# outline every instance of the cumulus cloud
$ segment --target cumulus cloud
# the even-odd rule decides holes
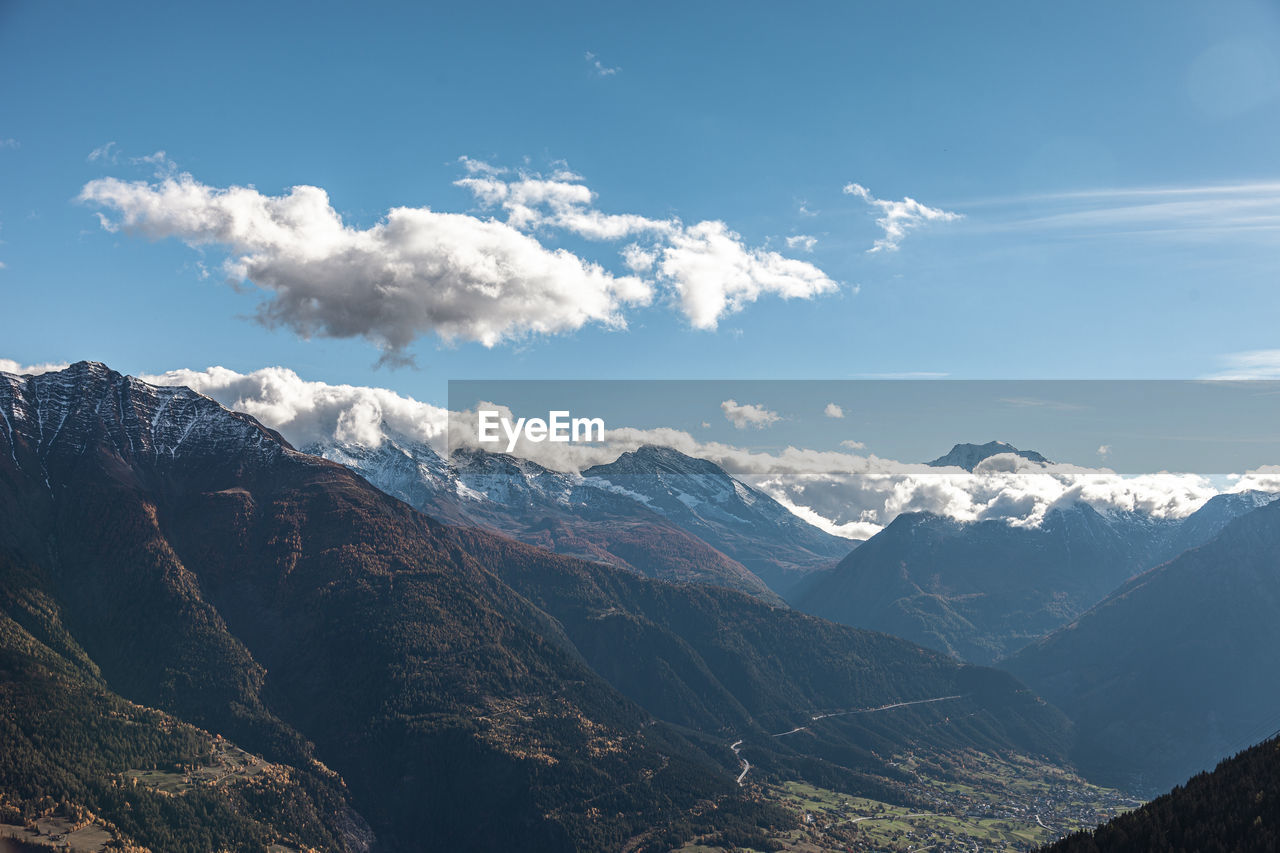
[[[908,232],[928,222],[936,221],[941,222],[953,221],[963,218],[961,214],[929,207],[909,197],[905,197],[899,201],[879,199],[872,195],[868,189],[860,184],[851,182],[843,187],[844,194],[855,195],[880,211],[881,215],[875,222],[884,232],[884,237],[876,240],[869,252],[896,251]]]
[[[833,402],[827,404],[824,410],[824,415],[829,418],[840,419],[844,417],[843,407]]]
[[[715,329],[722,315],[736,312],[766,293],[787,298],[809,298],[836,290],[838,285],[823,272],[809,263],[784,257],[778,253],[744,246],[741,237],[719,221],[704,221],[679,231],[670,238],[670,244],[662,249],[659,271],[676,290],[682,310],[694,328]]]
[[[637,240],[620,249],[625,265],[636,275],[651,275],[665,288],[694,328],[714,330],[725,315],[735,313],[764,295],[806,299],[838,290],[836,282],[813,264],[747,245],[741,236],[721,220],[706,220],[687,226],[677,218],[657,219],[636,214],[607,213],[596,207],[596,194],[565,168],[548,177],[530,173],[512,173],[502,168],[465,162],[469,175],[454,182],[472,193],[483,208],[503,211],[506,223],[520,230],[558,229],[595,241]]]
[[[1280,465],[1267,465],[1254,469],[1241,476],[1233,478],[1235,482],[1231,490],[1235,492],[1250,491],[1258,491],[1274,493],[1280,493]]]
[[[1107,444],[1101,444],[1097,450],[1097,455],[1105,459],[1111,452],[1111,445]]]
[[[500,208],[505,214],[507,224],[524,231],[545,227],[563,229],[593,240],[616,240],[651,232],[660,235],[673,232],[679,226],[675,220],[660,220],[632,214],[607,214],[593,207],[597,195],[581,182],[581,177],[564,168],[559,169],[549,178],[527,172],[512,176],[508,170],[468,159],[463,163],[470,175],[453,182],[472,193],[484,208]]]
[[[779,421],[780,417],[777,413],[755,404],[740,404],[732,398],[721,403],[722,412],[735,428],[742,429],[750,427],[763,428]]]
[[[817,238],[810,235],[799,234],[786,237],[785,241],[788,248],[793,249],[797,249],[807,252],[812,252],[817,243]]]
[[[179,369],[156,375],[141,375],[144,381],[158,385],[185,386],[211,397],[231,409],[248,413],[285,436],[294,446],[303,447],[312,443],[334,440],[375,447],[381,444],[388,430],[411,439],[428,443],[442,451],[449,417],[446,410],[382,388],[333,384],[304,380],[293,371],[282,367],[268,367],[244,374],[222,367],[211,367],[203,370]]]
[[[345,224],[321,188],[301,185],[280,196],[265,195],[251,187],[214,188],[181,173],[152,183],[105,178],[86,183],[79,199],[115,212],[115,220],[99,213],[103,228],[140,234],[155,239],[175,237],[194,245],[220,244],[232,254],[223,267],[230,279],[252,282],[269,295],[259,310],[259,319],[269,326],[285,326],[305,337],[366,338],[382,350],[385,361],[405,361],[407,348],[419,335],[434,334],[446,341],[475,341],[489,347],[520,336],[572,331],[592,322],[615,328],[624,327],[623,306],[649,303],[653,294],[649,285],[635,276],[617,276],[562,249],[548,250],[531,237],[505,223],[422,208],[396,207],[371,228],[359,229]]]
[[[456,182],[472,193],[484,208],[502,211],[506,221],[416,207],[395,207],[369,228],[346,224],[322,188],[302,185],[274,197],[249,186],[212,187],[180,172],[163,151],[130,161],[156,167],[152,182],[103,178],[87,182],[78,198],[98,208],[101,227],[157,239],[178,238],[193,246],[219,246],[228,253],[222,270],[232,283],[251,282],[265,294],[257,319],[269,327],[285,327],[304,337],[365,338],[381,350],[383,363],[411,361],[407,350],[418,337],[435,335],[447,343],[474,341],[488,347],[529,336],[572,332],[588,324],[625,329],[627,308],[649,305],[659,287],[697,329],[715,329],[720,319],[766,294],[803,299],[837,290],[837,284],[814,265],[748,245],[722,221],[707,220],[688,227],[678,220],[602,212],[595,204],[595,194],[562,162],[547,176],[515,172],[467,157],[458,160],[467,175]],[[537,234],[553,228],[595,241],[632,241],[619,252],[629,274],[619,274],[563,248],[544,247]],[[90,154],[91,159],[116,162],[110,143]]]
[[[62,370],[68,367],[69,363],[44,363],[29,365],[10,359],[0,358],[0,372],[18,375],[35,375]]]

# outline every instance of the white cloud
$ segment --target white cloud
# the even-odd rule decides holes
[[[21,147],[19,140],[9,137],[11,138],[0,138],[0,149],[17,149]]]
[[[747,246],[740,235],[718,220],[705,220],[686,227],[678,218],[657,219],[635,214],[607,214],[595,207],[596,195],[565,167],[550,179],[529,172],[511,176],[501,169],[466,161],[469,176],[454,182],[470,191],[484,208],[503,210],[507,224],[526,232],[546,228],[561,229],[591,240],[606,241],[641,238],[620,250],[625,264],[636,274],[654,274],[672,295],[683,314],[696,329],[715,329],[726,314],[734,313],[766,294],[790,298],[810,298],[835,291],[839,286],[819,268],[807,262],[785,257],[776,252]]]
[[[1242,240],[1262,240],[1271,243],[1280,229],[1280,182],[1259,181],[1250,183],[1148,187],[1120,187],[975,201],[971,204],[990,207],[986,217],[989,226],[1000,229],[1062,234],[1078,238],[1128,238],[1138,236],[1155,239]]]
[[[793,249],[797,249],[807,252],[812,252],[817,243],[817,238],[810,235],[799,234],[786,237],[785,241],[788,248]]]
[[[154,167],[154,173],[157,178],[172,177],[178,175],[178,167],[175,161],[169,158],[165,150],[158,150],[149,155],[129,158],[129,162],[134,165],[148,165]]]
[[[662,276],[676,291],[682,311],[696,329],[714,329],[723,315],[736,312],[765,294],[804,299],[835,291],[838,285],[823,272],[809,263],[784,257],[778,253],[744,246],[740,236],[720,221],[704,221],[676,232],[670,239],[670,244],[662,249],[659,270]]]
[[[587,51],[584,58],[588,63],[596,76],[605,77],[616,75],[621,69],[617,67],[611,67],[605,66],[593,52]]]
[[[622,307],[651,302],[651,285],[633,276],[617,276],[563,249],[550,250],[506,223],[421,208],[395,207],[378,223],[364,230],[346,225],[319,187],[298,186],[281,196],[267,196],[251,187],[214,188],[184,174],[152,183],[105,178],[86,183],[79,199],[115,211],[116,220],[99,214],[104,229],[121,229],[156,239],[176,236],[192,245],[219,244],[232,254],[224,266],[229,279],[250,281],[269,294],[259,310],[259,320],[270,326],[285,326],[304,336],[363,337],[378,346],[388,362],[404,361],[406,348],[420,335],[435,334],[447,341],[476,341],[488,347],[521,336],[572,331],[592,322],[615,328],[625,327]]]
[[[448,421],[447,410],[381,388],[330,384],[302,379],[294,371],[281,367],[269,367],[242,374],[220,366],[200,370],[176,369],[159,375],[142,375],[141,379],[152,384],[185,386],[211,397],[229,408],[250,414],[282,433],[294,446],[303,447],[314,442],[335,440],[377,447],[383,441],[384,427],[412,439],[427,442],[442,450]]]
[[[115,141],[111,141],[94,149],[87,155],[86,160],[89,162],[102,161],[108,163],[116,163],[118,159],[118,149]]]
[[[594,207],[595,194],[562,162],[549,178],[511,171],[466,157],[459,159],[468,176],[457,181],[485,207],[502,209],[507,221],[408,207],[393,208],[377,223],[363,230],[344,223],[322,188],[302,185],[274,197],[251,187],[214,188],[181,173],[162,151],[132,161],[156,166],[154,182],[102,178],[85,184],[79,200],[106,209],[98,218],[107,231],[122,230],[156,239],[176,237],[193,246],[216,245],[228,251],[223,269],[229,280],[251,282],[267,294],[257,316],[268,327],[284,326],[305,337],[365,338],[379,348],[386,363],[409,361],[408,348],[418,337],[434,335],[446,342],[474,341],[488,347],[529,336],[571,332],[591,323],[625,329],[625,309],[650,304],[660,286],[696,329],[715,329],[721,318],[768,294],[789,298],[809,298],[838,289],[836,283],[814,265],[748,245],[722,221],[708,220],[687,227],[677,219],[655,219],[635,214],[607,214]],[[557,228],[598,242],[641,238],[619,250],[632,274],[617,274],[564,248],[546,248],[533,232]],[[110,144],[94,152],[95,159],[115,158]]]
[[[754,404],[740,404],[730,398],[721,403],[722,412],[735,428],[742,429],[749,427],[762,428],[778,422],[781,418],[777,413]]]
[[[68,367],[69,363],[44,363],[32,365],[27,365],[11,359],[0,358],[0,372],[18,375],[35,375],[62,370]]]
[[[936,221],[942,222],[953,221],[963,218],[961,214],[929,207],[909,197],[896,201],[877,199],[862,185],[850,182],[843,189],[844,193],[857,196],[881,211],[881,216],[876,221],[884,232],[884,237],[875,241],[869,252],[896,251],[909,230],[915,229],[927,222]]]
[[[840,446],[850,450],[860,450],[865,449],[866,446],[864,442],[850,439],[840,441]]]
[[[834,418],[839,419],[844,417],[843,407],[833,402],[827,404],[824,410],[824,415],[829,418]]]
[[[1208,378],[1221,380],[1273,380],[1280,379],[1280,349],[1245,351],[1226,355],[1221,359],[1226,367]]]
[[[1105,459],[1111,452],[1111,445],[1107,444],[1103,444],[1098,447],[1097,451],[1097,455]]]

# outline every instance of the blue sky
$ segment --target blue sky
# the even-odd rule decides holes
[[[524,4],[434,7],[418,4],[148,4],[0,3],[0,357],[28,363],[94,358],[134,374],[221,364],[242,372],[282,364],[311,379],[385,387],[442,403],[448,378],[842,378],[912,374],[973,378],[1173,378],[1249,370],[1276,375],[1280,179],[1280,9],[1274,3],[1104,3],[558,4],[555,12]],[[313,279],[316,269],[242,234],[235,245],[168,208],[159,188],[180,176],[213,199],[226,187],[251,187],[269,201],[297,186],[321,187],[343,225],[374,230],[397,206],[500,222],[504,241],[521,232],[549,255],[559,250],[613,281],[632,275],[648,287],[648,305],[617,301],[584,320],[559,318],[544,298],[530,315],[562,325],[551,335],[519,327],[489,348],[463,334],[444,344],[432,329],[448,305],[420,293],[426,318],[404,329],[395,304],[369,318],[336,272],[315,304],[285,304],[264,280],[227,283],[223,262],[255,245],[262,277]],[[550,181],[563,172],[594,194],[585,210],[661,223],[674,237],[641,236],[651,252],[692,240],[698,223],[720,223],[749,257],[801,261],[811,291],[784,300],[755,272],[758,297],[717,315],[711,330],[678,304],[678,276],[628,270],[619,254],[634,237],[604,242],[547,222],[522,230],[458,179]],[[885,211],[847,188],[854,183],[888,204],[912,198],[929,210],[958,214],[923,222],[877,252]],[[418,367],[374,367],[389,323],[411,338],[394,352]],[[83,192],[106,178],[145,188],[130,195]],[[253,320],[261,302],[276,299],[275,328]],[[507,172],[469,172],[461,156]],[[491,320],[468,315],[467,330]]]

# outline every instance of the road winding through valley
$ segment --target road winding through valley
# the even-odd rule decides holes
[[[963,695],[958,694],[947,696],[891,703],[875,707],[850,709],[815,714],[810,717],[811,723],[824,719],[841,716],[872,713],[886,711],[911,706],[943,702],[961,699]],[[741,755],[741,747],[744,740],[740,739],[729,745],[735,756],[740,761],[742,769],[736,780],[738,785],[742,786],[751,766],[750,762]],[[806,724],[787,731],[771,735],[774,738],[785,737],[808,729],[810,725]]]

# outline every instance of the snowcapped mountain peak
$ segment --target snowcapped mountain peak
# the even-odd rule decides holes
[[[1044,456],[1035,451],[1021,450],[1006,442],[1000,441],[991,441],[984,444],[958,443],[945,455],[926,463],[934,467],[959,467],[972,472],[978,464],[990,457],[1001,454],[1014,454],[1033,462],[1044,463],[1050,462]]]
[[[597,470],[607,468],[615,475],[626,474],[643,474],[664,473],[682,476],[697,475],[711,476],[727,482],[731,479],[723,469],[710,461],[689,456],[672,448],[653,445],[644,445],[636,450],[625,452],[614,462],[601,465],[588,470]]]
[[[52,460],[74,458],[98,448],[125,458],[154,461],[212,457],[224,458],[232,452],[274,456],[293,450],[282,437],[247,414],[230,411],[215,401],[183,386],[154,386],[130,376],[123,375],[98,362],[80,361],[62,370],[33,375],[0,374],[0,445],[20,467],[33,465],[45,471]]]

